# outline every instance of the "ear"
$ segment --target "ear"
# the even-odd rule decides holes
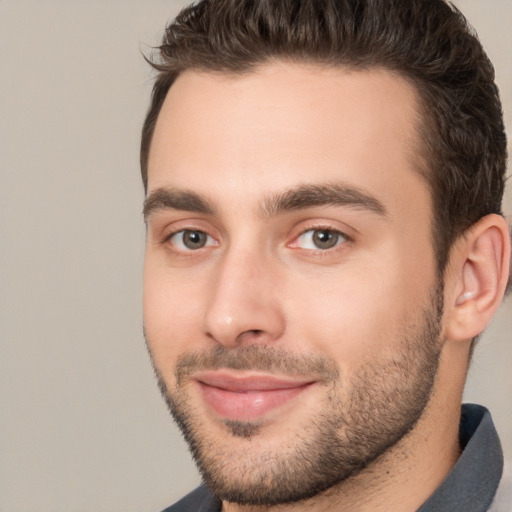
[[[509,229],[504,218],[498,215],[491,214],[482,218],[465,233],[456,243],[451,253],[445,284],[446,338],[455,341],[472,339],[484,330],[501,303],[509,279],[511,245]]]

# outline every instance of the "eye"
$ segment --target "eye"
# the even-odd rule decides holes
[[[191,251],[198,250],[211,245],[214,245],[215,241],[212,237],[203,231],[197,230],[189,230],[185,229],[172,234],[168,239],[173,246],[182,251]]]
[[[334,248],[347,240],[347,237],[337,231],[329,229],[310,229],[301,234],[294,245],[303,249],[314,250],[326,250]]]

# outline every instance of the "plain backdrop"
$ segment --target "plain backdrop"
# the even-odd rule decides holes
[[[0,330],[0,512],[158,512],[196,485],[199,480],[186,449],[159,396],[143,343],[141,311],[141,272],[143,257],[144,230],[141,215],[143,195],[138,166],[139,133],[150,92],[152,73],[140,54],[159,41],[164,26],[186,2],[154,0],[0,0]],[[512,301],[505,303],[481,342],[471,369],[465,399],[489,405],[500,431],[508,458],[512,457]],[[512,2],[508,0],[458,0],[457,4],[473,23],[496,66],[510,135],[512,116]],[[512,213],[512,192],[509,187],[505,211]]]

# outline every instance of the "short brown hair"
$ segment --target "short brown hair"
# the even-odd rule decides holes
[[[498,90],[494,82],[494,68],[464,16],[456,8],[441,0],[203,0],[185,9],[167,26],[158,57],[150,62],[158,72],[153,90],[151,104],[143,126],[140,158],[143,181],[146,191],[148,156],[156,121],[167,92],[181,72],[191,69],[240,74],[271,61],[312,62],[333,66],[349,66],[353,68],[384,68],[398,73],[413,83],[420,96],[422,120],[419,136],[422,150],[418,156],[420,170],[429,184],[433,200],[433,237],[439,272],[444,270],[453,241],[481,217],[491,213],[500,214],[505,181],[506,161],[506,138]]]

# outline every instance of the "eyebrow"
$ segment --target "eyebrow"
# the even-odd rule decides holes
[[[146,222],[151,215],[158,211],[170,209],[173,210],[193,212],[207,215],[211,215],[215,213],[215,209],[209,201],[195,192],[184,190],[179,190],[167,188],[159,188],[150,193],[144,202],[143,213]]]
[[[330,184],[307,184],[283,192],[266,199],[263,204],[263,210],[266,216],[274,216],[284,212],[310,208],[318,206],[345,206],[368,211],[384,217],[387,216],[387,211],[383,203],[374,196],[363,190],[357,187],[349,186],[342,183],[334,183]]]
[[[383,217],[387,216],[387,211],[382,202],[372,195],[362,189],[340,183],[332,184],[305,184],[268,197],[262,202],[262,211],[265,216],[272,217],[286,212],[312,208],[318,206],[342,206],[369,211]],[[213,204],[203,196],[191,191],[168,188],[159,188],[149,194],[144,203],[143,213],[145,221],[153,214],[158,211],[167,209],[191,212],[208,215],[213,215],[217,212]]]

